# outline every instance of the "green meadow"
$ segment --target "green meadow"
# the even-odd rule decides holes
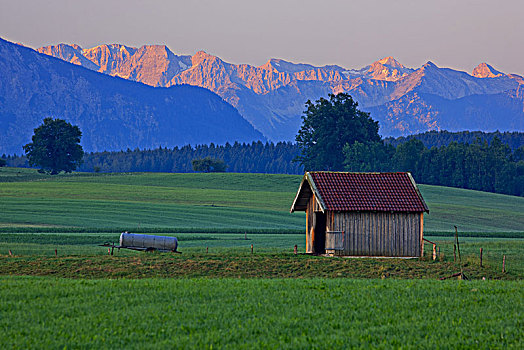
[[[391,348],[424,349],[428,348],[521,349],[524,344],[524,328],[522,322],[524,291],[524,281],[473,281],[323,279],[206,279],[100,279],[96,280],[23,277],[0,277],[0,347],[4,349],[15,348],[104,348],[141,349],[145,348],[234,349],[304,349]]]
[[[304,255],[304,213],[288,213],[302,176],[253,174],[71,174],[50,177],[27,169],[2,168],[0,172],[0,348],[233,348],[411,348],[522,348],[524,336],[522,317],[524,310],[524,198],[436,186],[418,185],[431,211],[424,219],[426,236],[438,245],[438,260],[431,260],[431,244],[425,244],[426,254],[422,259],[361,259],[333,258]],[[177,236],[181,254],[115,250],[112,256],[100,243],[117,241],[122,230]],[[452,233],[455,225],[459,228],[461,260],[454,254]],[[448,278],[462,270],[469,281]],[[480,247],[484,251],[482,267],[479,255]],[[293,251],[294,244],[299,248],[296,256]],[[501,270],[504,255],[506,271]]]
[[[3,169],[0,173],[0,227],[5,227],[8,233],[10,228],[79,228],[99,231],[104,229],[111,231],[138,229],[153,231],[156,227],[164,230],[190,229],[195,232],[200,229],[224,231],[243,231],[272,230],[277,233],[281,230],[292,230],[298,234],[304,227],[304,213],[289,214],[289,210],[302,176],[255,174],[164,174],[160,173],[102,174],[77,174],[49,177],[27,169]],[[522,232],[524,225],[524,198],[467,190],[434,186],[420,185],[420,189],[430,209],[430,214],[425,216],[425,232],[452,232],[456,224],[462,232]]]

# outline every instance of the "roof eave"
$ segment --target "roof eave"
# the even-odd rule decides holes
[[[291,207],[290,209],[290,213],[294,213],[295,211],[295,209],[296,203],[300,195],[304,182],[305,182],[307,173],[304,175],[300,184],[297,192]]]
[[[306,172],[303,177],[292,205],[290,211],[290,213],[294,213],[296,209],[295,209],[297,201],[299,198],[303,187],[305,182],[307,181],[315,197],[319,204],[320,208],[322,212],[325,212],[326,208],[325,204],[320,195],[312,177],[311,176],[309,172]]]
[[[429,209],[423,198],[417,185],[415,181],[410,172],[407,172],[407,174],[417,194],[423,205],[425,210],[424,211],[428,213],[429,213]]]
[[[308,181],[312,190],[315,195],[315,197],[319,204],[321,211],[324,213],[327,208],[323,200],[311,175],[310,172],[306,172],[306,175],[308,179]]]

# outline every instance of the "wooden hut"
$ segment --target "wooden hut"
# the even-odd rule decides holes
[[[306,253],[346,256],[419,257],[423,255],[423,214],[429,210],[411,174],[406,172],[390,173],[307,172],[306,171],[291,208],[291,213],[298,211],[306,211]]]

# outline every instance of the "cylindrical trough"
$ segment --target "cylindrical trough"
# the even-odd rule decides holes
[[[128,248],[141,248],[161,250],[168,251],[176,251],[177,249],[178,242],[176,237],[159,236],[151,235],[140,234],[122,233],[120,237],[120,246]]]

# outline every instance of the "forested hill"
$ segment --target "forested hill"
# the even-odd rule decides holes
[[[418,183],[439,185],[524,196],[524,145],[513,151],[497,138],[490,142],[475,141],[471,144],[451,142],[446,146],[426,148],[419,139],[413,138],[395,147],[387,144],[383,149],[368,148],[364,145],[354,145],[344,150],[345,168],[336,170],[359,171],[410,171]],[[301,153],[297,144],[287,143],[270,143],[254,142],[250,144],[228,144],[220,146],[208,145],[176,147],[172,149],[160,148],[149,150],[131,150],[116,152],[107,152],[87,153],[84,157],[84,163],[79,170],[89,172],[193,172],[191,161],[207,157],[223,160],[227,166],[227,172],[251,173],[303,174],[304,168],[293,160]],[[9,166],[18,166],[27,167],[27,161],[25,157],[4,156]]]
[[[130,149],[117,152],[99,152],[85,153],[83,163],[78,170],[85,172],[152,172],[185,173],[194,172],[192,166],[192,160],[209,157],[215,159],[223,160],[227,167],[226,172],[245,173],[303,174],[304,170],[301,165],[293,161],[299,154],[299,149],[297,145],[289,142],[267,143],[257,142],[247,143],[239,143],[220,145],[204,145],[177,147],[171,149],[162,147],[150,150]],[[29,167],[26,156],[2,156],[7,160],[7,166],[18,167]]]
[[[292,161],[298,155],[299,149],[295,144],[283,142],[271,143],[254,142],[250,144],[242,144],[238,143],[222,145],[200,145],[195,147],[187,146],[172,149],[162,148],[151,150],[130,150],[119,152],[106,152],[85,154],[84,163],[79,170],[84,171],[91,171],[98,170],[104,172],[163,172],[186,173],[193,172],[191,160],[209,157],[215,159],[223,160],[227,167],[227,172],[246,173],[303,174],[303,167]]]
[[[524,145],[524,132],[501,132],[463,131],[459,132],[439,131],[428,131],[428,132],[395,138],[389,137],[385,139],[385,142],[394,146],[395,147],[412,139],[418,139],[428,148],[446,146],[453,142],[470,144],[478,140],[477,139],[491,143],[496,136],[503,144],[504,144],[515,150]]]

